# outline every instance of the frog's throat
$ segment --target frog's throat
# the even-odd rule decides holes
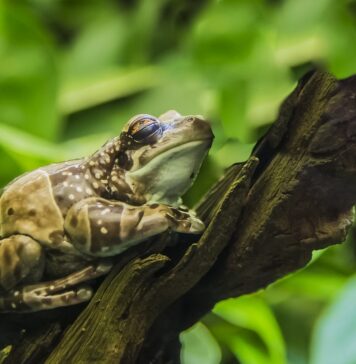
[[[142,153],[139,153],[132,156],[132,167],[130,168],[131,174],[142,168],[141,165],[146,166],[155,159],[158,158],[166,153],[174,153],[181,148],[190,148],[191,145],[193,149],[195,144],[190,144],[195,142],[199,143],[203,143],[208,150],[212,144],[213,138],[212,134],[198,137],[192,133],[191,135],[180,136],[176,136],[173,138],[166,139],[164,142],[156,145],[156,148],[149,148]]]
[[[132,172],[126,171],[126,181],[132,190],[145,196],[146,200],[150,202],[155,202],[175,204],[178,200],[189,188],[193,183],[210,146],[210,140],[199,140],[185,143],[170,149],[157,156],[142,167]]]

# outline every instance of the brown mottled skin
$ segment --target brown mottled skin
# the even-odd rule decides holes
[[[107,273],[112,266],[106,258],[117,254],[147,239],[168,229],[186,233],[200,233],[205,227],[193,211],[182,210],[180,198],[190,186],[195,178],[202,162],[212,143],[213,135],[209,124],[199,116],[182,116],[175,111],[169,111],[158,118],[148,115],[137,115],[128,122],[119,136],[110,140],[98,151],[88,158],[50,165],[20,176],[0,191],[0,312],[36,311],[76,304],[89,300],[92,295],[92,289],[82,283]],[[57,278],[51,281],[44,281],[44,277]]]

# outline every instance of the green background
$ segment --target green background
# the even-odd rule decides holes
[[[19,174],[45,164],[88,155],[101,145],[106,139],[119,133],[123,124],[132,116],[139,113],[158,115],[169,109],[176,109],[183,114],[203,114],[212,121],[216,139],[196,185],[186,196],[187,203],[193,204],[230,164],[247,158],[254,143],[274,119],[283,98],[291,91],[302,74],[319,64],[340,78],[356,74],[356,0],[229,0],[212,1],[196,0],[50,0],[0,1],[0,188]],[[351,236],[347,243],[317,253],[308,267],[298,273],[285,278],[260,293],[219,303],[211,314],[181,336],[183,345],[182,360],[184,364],[240,363],[245,364],[356,364],[356,308],[355,243]]]

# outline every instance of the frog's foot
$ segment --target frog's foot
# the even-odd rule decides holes
[[[180,209],[171,208],[171,211],[166,214],[166,215],[170,222],[171,228],[175,231],[183,233],[198,234],[203,232],[205,228],[205,224],[197,217],[195,211],[191,210],[187,211]]]
[[[92,296],[93,292],[91,287],[85,285],[73,287],[83,282],[96,278],[105,274],[112,268],[111,264],[106,262],[102,262],[97,265],[91,265],[79,271],[60,279],[32,285],[27,285],[21,288],[10,291],[7,295],[0,299],[0,305],[3,311],[25,312],[29,312],[52,309],[60,307],[73,305],[88,301]]]

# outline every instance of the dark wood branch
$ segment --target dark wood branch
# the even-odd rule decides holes
[[[295,90],[282,106],[278,120],[256,147],[250,160],[243,166],[232,167],[227,175],[198,207],[210,225],[199,241],[188,244],[184,239],[171,248],[165,248],[168,237],[154,244],[156,254],[141,253],[118,265],[102,284],[91,302],[64,334],[56,348],[49,357],[47,351],[36,352],[36,361],[24,361],[17,355],[15,363],[55,363],[62,362],[95,363],[177,363],[179,352],[178,333],[198,320],[220,299],[237,296],[254,291],[303,266],[309,261],[312,251],[344,240],[351,222],[351,209],[356,199],[356,78],[339,81],[322,71],[305,76]],[[23,351],[28,344],[21,342],[6,363],[14,363],[15,354]],[[38,337],[30,342],[35,344]],[[51,324],[58,322],[57,317]]]
[[[195,290],[194,294],[201,296],[206,291],[206,298],[211,297],[213,286],[214,299],[235,296],[254,291],[284,275],[305,265],[310,259],[312,250],[321,248],[344,241],[352,220],[352,208],[356,200],[356,78],[340,81],[335,80],[332,76],[322,73],[315,73],[302,81],[292,96],[293,101],[287,100],[292,109],[288,112],[290,118],[282,123],[288,125],[276,149],[271,149],[270,145],[260,149],[258,153],[264,164],[256,176],[255,182],[250,191],[242,219],[240,220],[231,243],[214,270]],[[265,140],[269,140],[269,134]]]
[[[194,323],[211,309],[215,303],[224,298],[233,297],[258,290],[279,278],[306,265],[310,259],[313,250],[344,241],[351,223],[352,209],[356,199],[356,77],[340,81],[325,73],[317,72],[302,79],[294,92],[282,106],[278,120],[256,147],[254,153],[260,159],[243,213],[236,226],[232,239],[210,271],[197,285],[162,314],[153,326],[141,354],[141,363],[150,358],[157,358],[156,363],[167,363],[170,357],[169,349],[178,339],[179,333]],[[219,185],[225,185],[224,179]]]

